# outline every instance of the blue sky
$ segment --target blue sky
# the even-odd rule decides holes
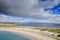
[[[60,0],[3,0],[5,1],[0,0],[2,2],[0,4],[3,4],[1,5],[0,6],[0,22],[37,22],[50,23],[60,23]]]

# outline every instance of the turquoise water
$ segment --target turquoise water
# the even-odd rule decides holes
[[[4,31],[0,31],[0,40],[31,40],[30,38],[23,36],[25,35],[20,35],[15,33]]]

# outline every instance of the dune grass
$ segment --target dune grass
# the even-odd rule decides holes
[[[12,24],[4,24],[0,23],[0,27],[10,28],[13,27],[18,27],[16,25]]]
[[[34,29],[43,31],[47,31],[56,33],[60,33],[60,28],[34,28]]]
[[[26,28],[22,26],[17,26],[14,24],[4,24],[6,23],[2,24],[4,23],[0,23],[0,27],[7,28]]]

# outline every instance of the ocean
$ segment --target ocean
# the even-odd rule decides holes
[[[0,31],[0,40],[31,40],[31,39],[23,35],[18,34],[10,32],[4,31]]]

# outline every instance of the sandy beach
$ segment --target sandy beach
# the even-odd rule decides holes
[[[31,37],[32,39],[33,40],[58,40],[56,39],[45,36],[38,34],[40,33],[34,32],[29,29],[17,28],[0,28],[0,31],[7,31],[11,32],[20,33]],[[29,30],[30,30],[30,31],[29,32]]]

